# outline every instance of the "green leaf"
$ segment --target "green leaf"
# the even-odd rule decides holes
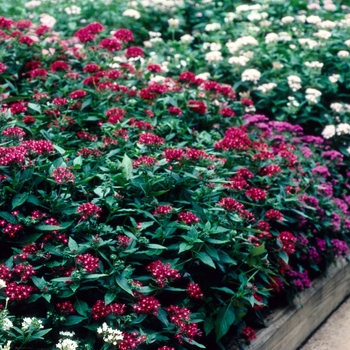
[[[86,317],[80,316],[70,315],[72,316],[67,316],[65,321],[61,324],[65,326],[70,326],[78,324],[84,320],[86,319]]]
[[[16,194],[12,200],[12,209],[13,209],[23,204],[27,199],[29,195],[28,193],[23,193],[21,194]]]
[[[263,243],[259,246],[256,246],[249,251],[249,254],[252,256],[257,256],[263,254],[265,251],[265,243]]]
[[[152,249],[160,249],[167,250],[168,248],[158,244],[147,244],[146,247]]]
[[[86,316],[89,309],[88,304],[86,302],[79,299],[78,298],[74,304],[74,307],[78,314],[82,316]]]
[[[107,305],[113,302],[116,297],[116,293],[114,292],[108,291],[105,295],[104,300],[106,305]]]
[[[133,292],[129,284],[127,279],[121,275],[119,275],[115,277],[116,282],[119,286],[121,288],[128,293],[133,296]]]
[[[216,267],[213,261],[209,255],[204,252],[196,252],[196,256],[205,264],[215,269]]]
[[[44,278],[43,277],[39,278],[35,276],[31,276],[33,277],[31,278],[34,284],[35,284],[37,288],[41,290],[42,288],[46,286],[46,282]]]
[[[59,146],[55,145],[52,146],[56,149],[57,153],[58,152],[62,155],[64,155],[66,152],[64,149]]]
[[[50,329],[52,328],[48,329],[41,330],[31,335],[28,341],[29,342],[39,339],[44,339],[43,336],[52,330]]]
[[[189,342],[190,344],[198,347],[204,349],[206,349],[206,346],[195,341],[191,339]]]
[[[229,304],[222,307],[219,311],[217,316],[215,329],[216,335],[216,339],[217,341],[223,337],[229,330],[231,326],[235,320],[235,315],[234,308],[231,302]]]
[[[77,252],[78,250],[78,245],[77,243],[73,238],[69,237],[68,246],[71,252]]]
[[[226,287],[211,287],[211,289],[222,291],[232,295],[235,295],[236,293],[230,289]]]
[[[109,275],[105,274],[89,274],[85,276],[84,275],[84,279],[98,279],[103,277],[107,277]]]
[[[206,319],[205,320],[203,326],[204,331],[207,336],[213,329],[214,329],[215,325],[214,319],[211,317]]]
[[[124,154],[124,156],[122,162],[123,169],[123,173],[127,180],[129,180],[131,178],[132,174],[132,160],[126,155],[128,154]]]
[[[285,252],[281,250],[278,254],[281,259],[282,259],[287,265],[289,261],[289,257],[286,252]]]
[[[193,245],[183,242],[182,242],[179,247],[179,253],[178,251],[179,255],[181,252],[189,250],[193,248]]]
[[[32,103],[28,103],[28,107],[33,110],[41,114],[41,109],[40,105]]]
[[[73,165],[77,166],[75,165],[81,166],[82,164],[82,158],[83,157],[79,156],[75,158],[73,162]]]
[[[8,222],[12,224],[16,224],[17,222],[16,218],[12,215],[10,213],[4,212],[1,211],[0,213],[0,217],[1,217],[7,221]]]
[[[158,313],[157,318],[166,326],[164,327],[168,327],[169,326],[169,322],[167,318],[167,313],[161,308],[158,309]]]
[[[37,229],[41,231],[50,231],[59,230],[63,230],[71,226],[74,221],[70,221],[72,222],[65,222],[60,224],[60,226],[52,225],[39,225],[35,227]]]

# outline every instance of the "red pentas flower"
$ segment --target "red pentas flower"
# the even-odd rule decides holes
[[[83,72],[86,73],[93,73],[98,71],[102,68],[100,66],[96,64],[90,63],[91,64],[87,64],[83,69]]]
[[[8,266],[4,264],[0,264],[0,279],[7,280],[11,278],[11,274],[10,270]]]
[[[68,101],[67,98],[57,97],[53,99],[52,102],[54,104],[59,106],[63,106],[67,104]]]
[[[58,184],[65,184],[70,183],[68,182],[74,183],[74,176],[67,168],[61,167],[57,167],[52,173],[52,175],[51,175]]]
[[[236,115],[234,111],[230,108],[222,108],[219,112],[219,114],[223,116],[224,117],[232,117]]]
[[[52,142],[44,140],[29,140],[21,142],[23,143],[20,144],[31,153],[35,155],[44,154],[53,154],[54,152],[54,148]]]
[[[146,69],[151,72],[159,73],[162,72],[162,69],[160,65],[156,64],[151,64],[149,65],[148,65]]]
[[[199,218],[192,213],[190,212],[182,212],[178,214],[178,220],[183,222],[188,225],[195,224],[193,223],[197,223],[201,220]]]
[[[11,273],[20,275],[21,281],[25,281],[30,279],[36,273],[32,266],[28,264],[19,264],[15,266],[14,266]]]
[[[47,70],[43,68],[35,68],[37,69],[30,70],[28,73],[28,74],[30,77],[31,78],[42,77],[46,77],[48,74]]]
[[[127,58],[136,57],[144,57],[145,55],[142,49],[137,47],[131,47],[126,50],[125,55]]]
[[[99,46],[101,48],[103,48],[109,51],[110,52],[114,52],[122,49],[122,46],[117,39],[113,38],[105,38],[100,41]]]
[[[65,71],[69,69],[69,65],[64,61],[54,61],[50,66],[50,68],[51,72],[55,72],[59,70],[64,71]]]
[[[260,295],[255,293],[256,294],[253,294],[254,299],[259,303],[261,304],[254,304],[254,310],[259,310],[264,308],[266,306],[263,303],[263,299]]]
[[[141,166],[151,167],[157,163],[157,159],[152,157],[146,156],[141,156],[132,162],[132,164],[133,168],[137,168]]]
[[[207,107],[203,101],[189,100],[187,104],[187,105],[191,111],[195,112],[199,114],[203,115],[206,113]]]
[[[85,27],[85,29],[94,34],[97,34],[105,30],[104,26],[100,23],[98,22],[94,22],[89,24]]]
[[[195,74],[191,72],[188,71],[186,72],[181,73],[178,79],[181,82],[189,82],[191,83],[195,81],[196,79]]]
[[[286,231],[282,231],[277,238],[282,244],[282,250],[284,251],[289,255],[294,253],[295,251],[295,244],[294,242],[298,239],[291,233]]]
[[[83,90],[76,90],[71,93],[70,94],[69,96],[73,99],[78,99],[86,96],[88,94]]]
[[[141,336],[136,332],[131,333],[127,333],[123,332],[123,339],[118,345],[118,349],[121,350],[125,350],[134,349],[138,348],[139,345],[146,340],[146,336],[142,335]]]
[[[172,115],[181,115],[183,114],[181,109],[180,108],[171,106],[171,107],[168,108],[169,113]]]
[[[246,130],[242,127],[238,128],[232,127],[225,132],[225,137],[221,140],[215,143],[214,147],[215,149],[228,150],[246,150],[250,149],[252,145],[252,141],[250,140]]]
[[[155,297],[151,296],[140,296],[136,304],[132,306],[135,312],[138,313],[144,313],[149,314],[151,313],[156,316],[158,315],[158,309],[159,309],[161,305],[160,303]]]
[[[181,161],[185,153],[182,149],[165,149],[163,153],[163,157],[165,157],[167,162],[180,161]]]
[[[123,42],[134,41],[133,34],[130,30],[122,28],[120,29],[119,29],[114,33],[114,37],[119,40]]]
[[[256,333],[254,329],[250,327],[247,326],[242,329],[242,335],[246,337],[250,342],[256,339],[257,339]]]
[[[66,315],[74,313],[75,311],[73,304],[69,301],[64,301],[56,304],[56,308],[58,309],[60,313]]]
[[[277,174],[282,172],[282,170],[280,166],[274,164],[270,164],[272,165],[269,165],[260,169],[259,174],[263,176],[270,176],[270,177]]]
[[[100,259],[97,258],[92,256],[91,254],[85,253],[87,254],[78,255],[76,258],[76,262],[82,266],[87,272],[92,273],[96,271],[99,267]]]
[[[271,220],[283,221],[283,215],[280,211],[273,209],[271,209],[266,212],[265,217]]]
[[[91,309],[92,318],[95,320],[105,317],[109,314],[109,307],[104,304],[106,303],[102,300],[97,300],[96,302]]]
[[[242,204],[230,197],[225,197],[227,198],[222,198],[218,203],[218,205],[222,207],[226,210],[231,212],[234,211],[242,211],[240,210],[244,209],[244,205]]]
[[[165,265],[159,260],[153,262],[146,267],[146,270],[150,271],[152,275],[156,280],[157,284],[162,288],[163,288],[169,283],[173,280],[181,277],[180,273],[175,269],[170,268],[170,263],[166,263]]]
[[[242,104],[246,106],[250,106],[254,105],[254,103],[251,99],[247,98],[241,98],[241,100],[240,100]]]
[[[14,25],[15,22],[13,20],[5,18],[6,17],[0,17],[0,28],[3,28],[10,29],[12,25]]]
[[[8,68],[6,65],[0,62],[0,74],[4,73]]]
[[[18,284],[15,282],[10,282],[6,287],[5,291],[5,295],[11,300],[16,300],[20,301],[26,299],[28,299],[31,293],[33,292],[34,288],[31,286],[22,284]]]
[[[118,235],[117,238],[117,244],[119,248],[127,248],[129,245],[131,241],[131,238],[127,237],[128,236]]]
[[[7,136],[5,137],[12,138],[23,139],[23,138],[26,134],[22,128],[18,127],[10,127],[2,131],[2,135]]]
[[[187,289],[187,293],[188,293],[190,297],[197,299],[202,299],[204,296],[201,290],[199,285],[196,283],[192,282],[188,284]]]
[[[49,27],[45,25],[42,24],[40,25],[36,28],[35,33],[39,36],[41,36],[45,34],[50,31],[50,27]]]
[[[126,113],[126,110],[118,108],[113,108],[106,111],[106,115],[108,118],[108,122],[112,124],[114,124],[121,121]]]
[[[163,206],[158,206],[154,212],[153,211],[153,215],[166,215],[170,214],[173,210],[173,209],[174,208],[169,205],[165,205]]]
[[[81,220],[85,220],[90,217],[97,218],[99,218],[102,211],[102,209],[95,204],[90,202],[89,203],[85,203],[79,206],[76,212],[81,214]]]
[[[16,103],[11,104],[10,109],[11,113],[14,114],[19,114],[27,111],[27,106],[26,108],[27,103],[24,101],[20,101],[18,102],[14,102]]]
[[[27,29],[29,28],[34,24],[29,20],[23,19],[25,20],[18,20],[15,24],[16,27],[21,30],[23,29]]]
[[[23,36],[17,41],[20,43],[24,44],[28,46],[31,46],[35,41],[31,38],[28,36]]]
[[[254,200],[261,200],[265,199],[267,195],[267,191],[259,188],[253,188],[253,187],[251,188],[244,193],[249,197]]]
[[[138,142],[139,144],[143,144],[149,146],[159,146],[163,144],[164,144],[164,139],[154,134],[145,132],[139,135],[139,139]]]

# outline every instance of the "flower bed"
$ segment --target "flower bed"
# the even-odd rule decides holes
[[[270,120],[264,116],[244,113],[249,100],[238,98],[232,86],[205,80],[187,71],[171,78],[162,76],[162,68],[157,64],[145,65],[143,49],[132,45],[133,33],[121,28],[112,35],[99,23],[91,23],[76,31],[73,38],[60,38],[45,27],[1,18],[3,56],[0,79],[2,90],[0,166],[1,228],[1,342],[32,348],[76,348],[161,349],[224,348],[233,339],[248,342],[254,339],[265,310],[277,300],[292,298],[297,292],[310,286],[310,279],[324,271],[338,256],[348,253],[346,241],[350,225],[349,218],[348,174],[344,168],[342,154],[333,150],[319,137],[305,135],[301,126]]]

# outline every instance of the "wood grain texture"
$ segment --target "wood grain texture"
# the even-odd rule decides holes
[[[336,265],[329,268],[326,277],[322,277],[314,280],[311,287],[299,294],[301,296],[295,298],[293,305],[283,308],[275,310],[266,320],[267,328],[257,331],[257,339],[246,350],[296,350],[308,337],[339,305],[350,293],[350,264],[343,258],[339,258]],[[237,350],[236,346],[230,346],[227,350]]]

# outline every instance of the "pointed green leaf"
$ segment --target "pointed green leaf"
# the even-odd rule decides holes
[[[219,311],[217,316],[215,329],[216,335],[216,339],[217,341],[223,337],[229,330],[231,326],[235,320],[235,315],[234,308],[231,302],[229,304],[222,307]]]
[[[12,209],[13,209],[23,204],[27,199],[29,195],[28,193],[23,193],[21,194],[16,194],[12,200]]]
[[[197,252],[196,255],[203,263],[215,269],[216,267],[213,261],[209,255],[204,252]]]
[[[125,176],[128,181],[131,178],[132,174],[132,160],[126,155],[128,154],[124,154],[124,156],[122,162],[124,176]]]
[[[121,288],[125,291],[131,295],[133,295],[133,292],[129,284],[127,279],[121,275],[115,277],[116,282],[119,286]]]

